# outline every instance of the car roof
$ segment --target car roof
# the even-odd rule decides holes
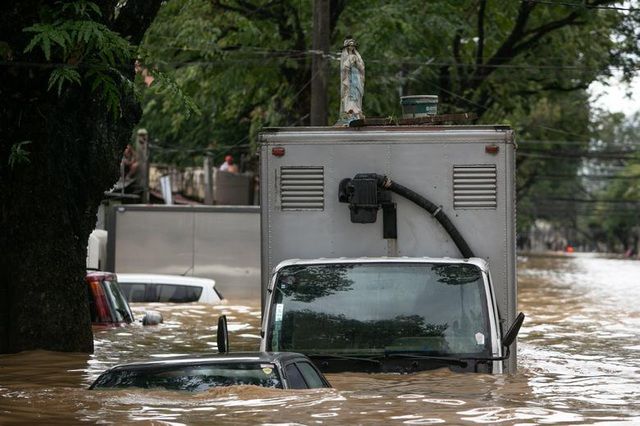
[[[171,357],[150,361],[133,362],[114,366],[109,370],[134,369],[144,369],[148,368],[176,366],[195,365],[238,362],[239,363],[255,362],[256,363],[266,363],[285,362],[294,359],[302,358],[307,359],[303,354],[291,352],[232,352],[222,354],[218,353],[212,354],[203,354]]]
[[[118,273],[117,276],[119,282],[124,283],[149,283],[149,281],[160,284],[169,284],[199,286],[215,286],[215,280],[207,278],[203,278],[186,276],[163,274],[124,273]]]
[[[86,277],[87,278],[109,278],[111,279],[116,278],[116,274],[115,274],[111,272],[101,271],[87,270]]]

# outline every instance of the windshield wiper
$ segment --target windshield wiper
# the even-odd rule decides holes
[[[360,361],[364,361],[377,364],[378,365],[382,364],[381,361],[365,356],[351,355],[351,356],[332,354],[316,353],[314,354],[306,354],[306,356],[312,359],[322,358],[331,359],[347,360]]]
[[[437,356],[423,355],[412,353],[392,352],[394,353],[389,353],[380,357],[389,358],[405,358],[419,360],[431,360],[441,362],[446,364],[459,366],[465,369],[468,365],[467,362],[461,359],[449,357],[441,357]]]

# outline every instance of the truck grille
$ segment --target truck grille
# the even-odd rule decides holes
[[[324,167],[280,167],[280,198],[282,210],[313,210],[320,211],[324,210]]]
[[[488,165],[458,166],[454,165],[453,170],[453,199],[454,209],[497,209],[497,173],[495,165]]]

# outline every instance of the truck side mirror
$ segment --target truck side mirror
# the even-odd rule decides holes
[[[218,320],[217,337],[217,344],[219,353],[228,353],[229,344],[228,333],[227,320],[226,315],[221,315]]]
[[[525,318],[524,313],[520,312],[512,324],[507,332],[502,339],[502,345],[508,348],[515,340],[517,336]]]

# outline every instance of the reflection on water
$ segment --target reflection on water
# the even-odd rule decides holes
[[[411,375],[342,373],[327,376],[335,388],[304,391],[287,391],[248,387],[216,389],[196,394],[156,390],[86,391],[87,387],[103,369],[121,362],[199,352],[215,352],[217,316],[225,313],[229,320],[231,346],[233,350],[253,350],[259,347],[260,301],[236,301],[224,306],[144,304],[132,306],[139,319],[146,308],[160,310],[166,322],[156,327],[133,326],[95,330],[95,355],[63,354],[38,351],[0,357],[0,424],[12,422],[60,424],[83,421],[123,423],[137,421],[159,424],[229,423],[372,424],[383,422],[399,424],[469,423],[502,424],[640,422],[640,262],[579,256],[574,257],[529,257],[520,259],[519,280],[519,306],[528,316],[520,335],[518,374],[511,376],[451,373],[447,370],[429,371]]]

